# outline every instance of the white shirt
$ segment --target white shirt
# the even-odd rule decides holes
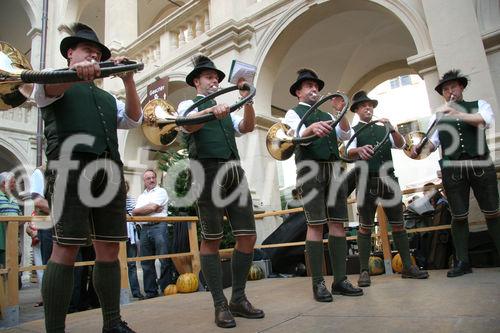
[[[397,147],[393,139],[392,134],[389,134],[389,139],[391,143],[391,147],[394,149],[402,149],[405,145],[406,142],[403,136],[403,144],[401,147]],[[350,145],[347,148],[347,152],[351,151],[352,149],[357,148],[357,138],[354,138]],[[360,120],[359,123],[365,124],[367,123]],[[346,140],[343,145],[347,145],[348,141]],[[377,126],[376,124],[375,126]]]
[[[287,111],[283,123],[289,126],[295,132],[296,129],[301,120],[300,116],[292,109]],[[346,132],[341,128],[339,122],[335,128],[336,133],[338,140],[349,140],[352,134],[352,129]],[[302,136],[303,132],[308,128],[304,125],[299,129],[299,136]],[[299,104],[311,107],[308,103],[299,102]],[[331,118],[332,120],[336,120],[331,113],[327,113]]]
[[[35,169],[30,178],[30,190],[31,194],[37,194],[42,197],[44,197],[44,188],[45,184],[44,175],[43,173],[39,168]]]
[[[495,116],[491,106],[489,103],[483,100],[478,100],[478,114],[480,114],[483,119],[485,123],[485,128],[489,128],[491,124],[495,122]],[[440,146],[439,134],[439,130],[437,128],[432,134],[429,139],[433,144],[436,148]],[[429,124],[432,124],[436,118],[436,114],[433,114],[430,119]]]
[[[198,111],[197,107],[188,114],[185,114],[189,107],[190,107],[194,104],[193,100],[186,100],[179,103],[177,111],[179,115],[184,116],[185,116],[198,112]],[[230,115],[235,133],[237,137],[241,136],[242,134],[239,129],[239,125],[240,123],[243,119],[244,118],[231,112]],[[183,127],[182,126],[182,131],[186,133],[190,133]],[[197,96],[205,97],[204,95],[198,94]]]
[[[129,129],[138,127],[142,122],[142,114],[138,121],[134,121],[133,119],[129,118],[126,112],[125,107],[125,103],[119,100],[113,95],[111,95],[115,98],[117,110],[117,128],[122,129]],[[53,103],[64,96],[64,93],[60,96],[54,97],[50,97],[46,96],[44,86],[43,84],[35,84],[34,93],[34,99],[39,108],[45,107]],[[49,68],[45,70],[50,70]]]
[[[167,216],[167,211],[165,207],[168,201],[168,195],[165,189],[157,186],[148,192],[147,188],[137,199],[135,208],[140,208],[148,204],[153,203],[163,206],[163,210],[158,213],[155,212],[147,215],[147,216],[158,217],[163,217]],[[144,222],[140,224],[144,224]]]

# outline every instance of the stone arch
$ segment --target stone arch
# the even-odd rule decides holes
[[[400,30],[404,30],[406,44],[406,50],[401,52],[398,58],[382,59],[371,67],[363,68],[354,56],[343,62],[342,67],[335,74],[340,78],[333,87],[327,89],[341,89],[347,91],[359,86],[359,80],[366,79],[382,82],[384,76],[382,70],[395,71],[398,67],[402,72],[411,70],[405,60],[412,55],[423,53],[428,53],[431,47],[430,41],[425,23],[419,12],[419,8],[413,7],[410,2],[384,0],[360,1],[349,1],[342,0],[329,2],[319,1],[310,1],[298,2],[285,11],[260,39],[254,62],[259,69],[256,80],[259,88],[259,105],[263,107],[264,113],[270,114],[269,106],[275,102],[276,96],[273,92],[278,81],[293,82],[295,73],[299,65],[294,66],[293,73],[284,74],[280,73],[290,61],[289,52],[300,37],[316,25],[334,16],[346,16],[351,12],[358,12],[362,15],[374,15],[386,19],[387,27],[379,26],[379,36],[367,29],[362,37],[369,41],[368,36],[380,38],[380,31],[387,29],[394,31],[395,25]],[[343,39],[340,32],[338,41],[352,48],[352,55],[358,56],[363,48],[353,47],[351,41]],[[344,19],[348,25],[343,28],[349,31],[357,28],[352,23]],[[302,67],[306,65],[306,60],[296,62]],[[308,48],[306,53],[321,52]],[[282,104],[287,104],[286,97],[282,96]],[[323,50],[323,45],[317,45],[317,50]],[[288,91],[287,87],[280,87],[280,91]],[[357,73],[347,73],[347,69]],[[288,103],[293,100],[288,95]],[[367,85],[376,86],[375,82]],[[376,74],[382,76],[375,79]]]

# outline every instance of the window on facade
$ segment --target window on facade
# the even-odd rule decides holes
[[[409,75],[406,75],[398,77],[401,79],[401,84],[402,86],[411,85],[411,79]]]
[[[399,87],[400,85],[399,78],[395,78],[395,79],[390,80],[390,85],[391,89],[395,89]]]

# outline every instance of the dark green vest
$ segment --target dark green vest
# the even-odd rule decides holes
[[[438,126],[439,132],[438,132],[443,154],[443,160],[457,160],[461,158],[461,156],[475,157],[489,154],[488,146],[486,144],[485,129],[474,126],[452,117],[445,116],[440,121]],[[474,114],[478,112],[478,101],[471,102],[461,101],[455,103],[462,107],[457,109],[462,112],[466,112],[470,114]],[[454,140],[459,140],[458,147],[451,152],[448,148],[454,144],[456,144]],[[453,134],[449,131],[456,131]]]
[[[380,142],[381,142],[386,132],[385,127],[374,124],[369,127],[359,134],[356,139],[357,141],[357,147],[361,147],[366,145],[370,145],[374,146]],[[383,164],[389,161],[392,162],[392,156],[391,149],[392,145],[390,139],[388,139],[373,157],[367,161],[369,166],[369,172],[378,173]],[[353,125],[353,129],[356,133],[366,124],[361,122],[354,126]]]
[[[88,134],[95,138],[93,145],[76,145],[73,151],[78,152],[92,153],[100,155],[105,151],[109,151],[112,159],[121,163],[118,149],[117,126],[117,110],[116,101],[114,97],[105,91],[97,87],[92,83],[76,83],[64,93],[63,97],[51,104],[42,108],[42,115],[45,125],[44,135],[47,141],[46,153],[47,159],[57,159],[59,155],[59,151],[64,141],[69,137],[75,134]]]
[[[221,120],[215,120],[205,123],[201,129],[193,133],[187,134],[185,137],[187,142],[190,158],[199,159],[207,158],[232,159],[239,159],[232,120],[230,115]],[[201,105],[198,108],[199,111],[205,110],[217,104],[212,100]],[[202,98],[201,96],[197,96],[192,102],[196,102]]]
[[[333,129],[328,136],[318,139],[307,145],[297,145],[295,151],[295,161],[297,163],[303,160],[332,161],[339,160],[339,153],[337,143],[337,138],[335,129]],[[306,119],[303,126],[308,127],[316,122],[333,120],[330,115],[320,110],[317,110]],[[310,107],[299,103],[299,105],[292,109],[302,118]]]

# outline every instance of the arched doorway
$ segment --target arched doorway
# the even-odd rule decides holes
[[[355,92],[362,89],[369,91],[385,81],[402,75],[417,74],[408,64],[407,59],[428,49],[430,44],[423,22],[415,10],[400,2],[379,1],[342,0],[334,1],[307,3],[299,3],[282,15],[280,19],[263,36],[261,46],[257,53],[256,62],[260,70],[257,80],[259,91],[259,110],[269,116],[276,118],[284,117],[286,111],[298,102],[287,90],[297,77],[297,70],[304,67],[314,69],[325,82],[324,93],[342,90],[350,96]],[[281,176],[281,187],[290,185],[285,181],[294,182],[294,164],[291,158],[281,169],[293,171]],[[353,114],[349,112],[348,117],[352,119]]]

